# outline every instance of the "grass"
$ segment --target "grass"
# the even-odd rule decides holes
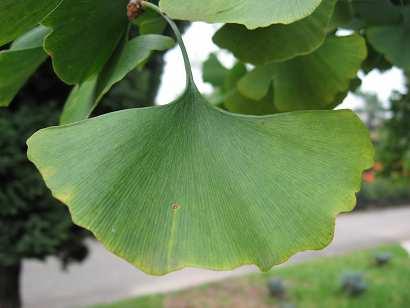
[[[278,268],[268,273],[250,275],[201,286],[187,290],[168,294],[136,298],[107,305],[97,305],[92,308],[232,308],[259,308],[272,307],[276,308],[288,307],[283,304],[293,304],[297,307],[310,308],[326,308],[330,307],[351,308],[397,308],[410,307],[410,259],[406,251],[396,245],[390,245],[371,250],[353,253],[346,256],[323,258],[301,264]],[[341,291],[340,280],[343,272],[362,272],[369,289],[359,297],[349,297]],[[271,278],[279,278],[283,280],[286,286],[287,294],[285,298],[279,301],[270,297],[265,284]],[[390,263],[382,267],[375,266],[374,257],[377,252],[388,252],[393,256]]]

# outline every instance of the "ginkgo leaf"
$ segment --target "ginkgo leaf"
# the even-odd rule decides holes
[[[40,23],[40,21],[50,13],[62,0],[0,0],[0,46],[13,40],[31,29]]]
[[[76,84],[80,83],[101,70],[112,54],[121,38],[124,34],[128,25],[128,21],[126,13],[126,7],[129,0],[99,0],[97,4],[95,0],[62,0],[62,2],[42,23],[48,27],[52,28],[53,32],[46,38],[45,48],[52,58],[55,72],[65,82],[71,84]]]
[[[66,103],[60,119],[61,124],[66,124],[82,120],[87,118],[95,108],[104,95],[110,90],[113,85],[120,81],[131,71],[148,59],[150,55],[153,51],[160,51],[168,49],[174,46],[174,40],[169,37],[153,34],[139,36],[129,41],[124,40],[117,49],[100,74],[93,76],[81,84],[74,87]]]
[[[47,55],[43,50],[42,46],[43,40],[48,31],[48,29],[44,27],[38,27],[25,34],[14,42],[9,49],[0,52],[0,107],[8,106],[20,89],[25,83],[27,80],[47,57]]]
[[[367,52],[364,39],[358,35],[353,35],[344,37],[330,37],[326,41],[320,48],[310,55],[295,58],[287,62],[278,64],[276,74],[277,78],[274,79],[274,101],[275,105],[279,110],[284,111],[315,109],[331,109],[335,107],[334,103],[336,98],[340,97],[341,93],[347,93],[352,79],[356,77],[362,63],[366,59]]]
[[[214,35],[213,39],[216,44],[221,47],[229,50],[241,61],[259,65],[274,61],[282,61],[290,59],[300,55],[309,54],[320,46],[324,41],[327,34],[327,28],[333,13],[336,0],[323,0],[321,5],[315,10],[313,14],[299,21],[286,25],[276,24],[268,27],[249,30],[242,25],[234,24],[228,24],[224,26]]]
[[[28,157],[38,167],[53,195],[68,206],[75,223],[92,231],[107,248],[147,273],[160,275],[185,267],[202,267],[226,271],[245,264],[254,264],[267,271],[275,264],[283,262],[293,254],[302,250],[323,248],[333,237],[335,215],[351,210],[355,203],[355,192],[359,191],[362,171],[372,165],[373,150],[367,130],[352,111],[315,111],[288,113],[262,117],[235,115],[216,108],[207,102],[191,83],[183,97],[170,105],[120,111],[69,125],[40,130],[28,140]]]
[[[261,117],[237,115],[218,109],[205,100],[195,86],[186,50],[175,24],[169,20],[183,52],[187,77],[187,89],[181,98],[169,105],[125,110],[67,125],[40,130],[28,140],[28,156],[40,171],[53,195],[68,206],[75,223],[92,231],[107,248],[148,273],[159,275],[185,267],[202,267],[220,270],[233,268],[246,264],[255,264],[265,271],[284,261],[297,251],[322,248],[330,242],[333,236],[336,214],[353,209],[355,202],[355,192],[359,191],[362,171],[372,165],[373,151],[368,132],[362,122],[350,111],[314,111],[287,113]],[[147,6],[159,11],[156,7],[149,3]],[[234,74],[225,84],[235,79]]]
[[[269,89],[272,79],[274,87],[274,95],[272,102],[280,112],[300,110],[319,109],[333,109],[348,92],[350,83],[355,77],[363,61],[366,57],[366,46],[363,38],[357,35],[342,37],[329,37],[321,47],[311,54],[295,58],[285,62],[268,64],[264,70],[272,71],[272,75],[268,73],[257,75],[252,71],[239,82],[238,88],[241,94],[251,99],[260,99]],[[255,88],[259,90],[259,96],[256,92]],[[253,79],[248,75],[254,74]],[[257,66],[256,70],[263,70]]]
[[[405,6],[402,10],[402,22],[396,25],[372,27],[367,30],[367,36],[370,43],[377,51],[385,55],[385,56],[392,64],[402,68],[405,70],[410,70],[410,8]]]
[[[322,0],[285,0],[257,0],[259,1],[247,0],[238,1],[236,0],[210,0],[206,1],[200,0],[160,0],[160,7],[172,18],[177,19],[196,21],[204,21],[214,23],[231,23],[244,24],[248,29],[253,29],[279,23],[288,24],[301,19],[311,14],[320,4]]]

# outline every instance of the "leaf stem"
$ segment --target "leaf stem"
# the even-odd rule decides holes
[[[187,79],[186,81],[187,85],[187,87],[194,85],[194,81],[190,62],[188,54],[180,32],[177,26],[174,21],[167,16],[159,7],[147,1],[141,1],[141,3],[144,8],[148,8],[156,12],[164,18],[170,26],[175,35],[178,44],[181,50],[184,62]]]

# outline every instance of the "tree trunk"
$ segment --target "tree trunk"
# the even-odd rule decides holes
[[[16,264],[8,266],[4,266],[0,264],[0,308],[21,308],[20,285],[20,281],[21,263]]]

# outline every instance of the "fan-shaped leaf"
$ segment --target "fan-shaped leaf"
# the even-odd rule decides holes
[[[44,38],[48,31],[48,29],[44,27],[37,27],[24,35],[18,39],[12,44],[10,49],[0,52],[0,107],[9,105],[12,100],[30,76],[47,57],[46,53],[43,51],[42,44]]]
[[[221,270],[254,263],[264,270],[284,261],[297,251],[322,248],[329,243],[333,235],[335,214],[353,209],[355,202],[354,193],[359,190],[362,170],[372,166],[372,148],[367,131],[358,118],[350,111],[320,111],[291,113],[260,117],[236,115],[219,110],[204,100],[191,84],[183,97],[170,105],[121,111],[69,125],[41,130],[28,140],[29,158],[37,165],[53,195],[68,205],[76,223],[91,230],[106,247],[148,273],[162,274],[185,267],[203,267]]]
[[[63,0],[61,4],[42,23],[54,30],[46,39],[45,48],[52,58],[55,72],[62,80],[70,84],[81,83],[94,74],[100,72],[106,62],[107,62],[127,28],[128,22],[126,12],[126,7],[129,0],[100,0],[97,2],[94,0]]]
[[[290,59],[303,54],[308,54],[315,50],[324,42],[327,32],[328,25],[334,10],[336,0],[323,0],[321,5],[317,8],[313,14],[301,20],[288,25],[272,25],[268,27],[249,30],[244,26],[236,24],[229,24],[222,27],[215,35],[213,39],[216,44],[223,48],[230,50],[241,61],[259,65],[274,61],[282,61]]]
[[[245,0],[240,1],[234,0],[210,0],[206,1],[200,0],[192,0],[188,1],[182,0],[160,0],[160,7],[172,18],[179,19],[197,21],[203,21],[215,23],[236,23],[245,25],[248,29],[254,29],[260,27],[264,27],[278,23],[288,24],[301,19],[311,14],[320,4],[322,0],[285,0],[257,0],[259,1]]]
[[[276,77],[274,80],[274,101],[277,108],[282,111],[302,110],[313,109],[331,109],[335,107],[335,99],[348,92],[351,80],[355,78],[359,69],[367,54],[366,47],[364,40],[361,36],[357,35],[343,37],[330,37],[320,48],[310,55],[299,57],[277,65]],[[336,100],[336,104],[341,102]]]
[[[185,60],[188,86],[182,97],[170,105],[121,111],[68,125],[40,130],[28,140],[29,158],[35,163],[55,197],[67,204],[76,223],[89,229],[111,250],[150,274],[162,274],[188,266],[222,269],[229,269],[245,264],[255,264],[264,270],[284,261],[291,255],[300,250],[322,248],[332,240],[335,216],[340,212],[351,210],[355,202],[355,192],[359,190],[362,171],[372,165],[373,150],[366,128],[351,111],[317,111],[288,113],[261,117],[237,115],[223,111],[213,106],[202,97],[193,82],[189,61],[178,31],[176,32]],[[247,68],[238,63],[223,82],[226,88],[236,84],[238,78]],[[174,30],[177,26],[169,21]]]

